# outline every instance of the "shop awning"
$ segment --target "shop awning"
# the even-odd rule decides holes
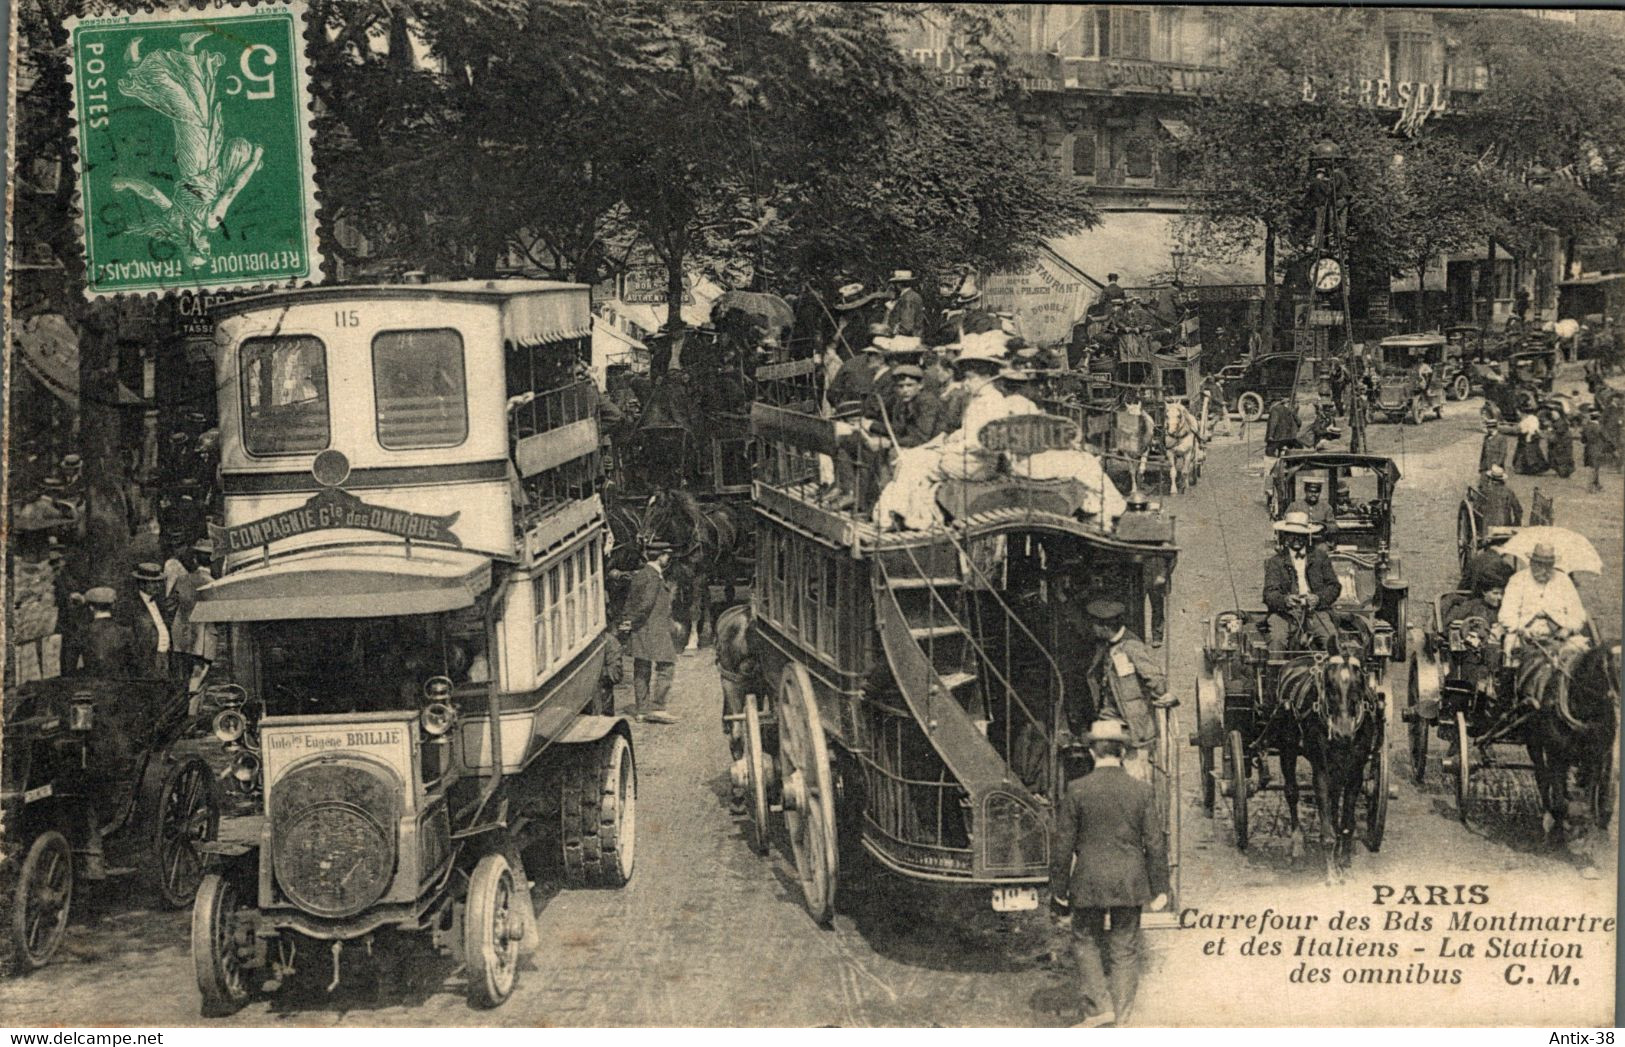
[[[13,343],[16,350],[15,357],[31,375],[67,404],[76,408],[79,400],[79,347],[77,333],[61,314],[48,313],[34,316],[16,325],[13,332]],[[147,402],[120,382],[116,389],[118,406],[134,407],[145,406]]]
[[[1184,121],[1179,119],[1166,117],[1159,117],[1158,122],[1173,139],[1182,142],[1190,138],[1192,133],[1190,126]]]
[[[203,587],[190,619],[195,622],[255,621],[318,618],[382,617],[443,612],[467,607],[491,585],[491,561],[483,555],[462,551],[416,548],[408,558],[404,545],[374,552],[348,550],[322,551],[290,555],[263,566],[246,567]]]
[[[1263,284],[1262,251],[1247,252],[1234,259],[1203,255],[1182,244],[1177,229],[1178,214],[1142,211],[1104,212],[1102,224],[1094,229],[1047,241],[1056,254],[1100,286],[1105,284],[1109,273],[1118,272],[1120,285],[1127,289],[1170,286],[1177,275],[1183,286]]]

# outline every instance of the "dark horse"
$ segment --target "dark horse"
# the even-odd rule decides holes
[[[697,628],[701,647],[711,642],[714,631],[709,589],[715,578],[725,587],[725,603],[733,603],[740,529],[726,506],[704,506],[688,491],[660,487],[639,508],[617,499],[615,484],[606,484],[605,499],[615,546],[608,561],[613,582],[621,580],[639,567],[646,542],[657,540],[670,544],[675,549],[669,578],[676,590],[673,599],[673,638],[681,650]]]
[[[1607,832],[1613,809],[1613,749],[1617,731],[1621,665],[1620,642],[1598,646],[1583,638],[1560,645],[1525,642],[1523,661],[1516,671],[1516,695],[1535,710],[1526,743],[1534,768],[1543,811],[1543,826],[1549,844],[1560,845],[1566,841],[1569,818],[1569,775],[1572,767],[1596,831]]]
[[[1302,833],[1298,818],[1297,760],[1301,753],[1311,763],[1328,882],[1338,882],[1351,863],[1358,802],[1364,790],[1367,769],[1384,737],[1380,703],[1368,686],[1361,660],[1350,655],[1316,653],[1295,657],[1281,669],[1277,691],[1280,711],[1288,720],[1277,732],[1276,740],[1290,822],[1294,857],[1302,852]]]

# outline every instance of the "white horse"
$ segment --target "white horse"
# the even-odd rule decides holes
[[[1186,488],[1193,486],[1194,469],[1201,451],[1200,427],[1197,419],[1183,401],[1169,400],[1165,406],[1164,431],[1164,444],[1169,463],[1169,472],[1171,493],[1178,494],[1180,490],[1180,479],[1184,479]]]

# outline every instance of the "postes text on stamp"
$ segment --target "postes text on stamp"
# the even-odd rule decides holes
[[[229,290],[320,281],[307,67],[304,46],[305,8],[301,2],[93,17],[70,20],[70,73],[74,98],[87,296]]]

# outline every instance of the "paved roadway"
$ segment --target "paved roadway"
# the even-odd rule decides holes
[[[783,852],[766,861],[751,855],[726,807],[726,750],[716,724],[718,693],[710,652],[688,652],[679,663],[674,707],[684,718],[678,726],[637,728],[640,781],[638,868],[633,883],[621,891],[563,891],[536,885],[542,943],[506,1007],[486,1014],[468,1010],[456,971],[405,948],[380,949],[387,965],[377,980],[357,974],[329,995],[327,956],[307,953],[303,970],[276,999],[255,1001],[231,1025],[316,1025],[1055,1025],[1075,1021],[1069,960],[1053,958],[1057,940],[1044,916],[999,917],[986,910],[982,892],[944,894],[886,877],[873,878],[826,931],[807,922]],[[1264,831],[1246,854],[1228,844],[1225,822],[1205,819],[1192,799],[1183,809],[1184,905],[1226,911],[1372,912],[1371,883],[1490,883],[1498,908],[1537,898],[1555,911],[1614,912],[1612,854],[1601,847],[1603,879],[1582,878],[1583,856],[1543,853],[1526,826],[1482,835],[1459,825],[1438,775],[1420,792],[1407,781],[1400,735],[1396,739],[1396,793],[1381,854],[1358,852],[1347,884],[1325,887],[1318,859],[1292,860],[1283,838]],[[1465,992],[1398,986],[1354,992],[1287,992],[1288,961],[1204,958],[1201,932],[1152,931],[1137,1021],[1142,1024],[1377,1024],[1607,1021],[1600,984],[1612,981],[1612,961],[1589,961],[1590,991],[1536,988],[1497,992],[1498,978]],[[181,1025],[199,1022],[187,943],[187,915],[140,910],[106,886],[89,891],[61,958],[45,971],[0,987],[0,1014],[8,1025]],[[1172,501],[1182,547],[1170,630],[1176,694],[1192,695],[1202,618],[1231,604],[1232,585],[1243,603],[1255,602],[1266,541],[1260,426],[1214,446],[1199,489]],[[1401,464],[1397,545],[1416,596],[1431,595],[1453,582],[1455,508],[1477,458],[1477,401],[1450,406],[1443,421],[1373,428],[1373,447]],[[1537,481],[1557,498],[1558,521],[1591,535],[1609,563],[1606,578],[1582,580],[1582,591],[1609,636],[1620,635],[1622,477],[1607,476],[1603,494],[1587,494],[1582,473]],[[1186,796],[1197,785],[1195,751],[1181,745]],[[1527,504],[1535,481],[1512,479]],[[1255,817],[1268,822],[1270,802],[1258,801]],[[1194,712],[1181,709],[1183,735]]]

